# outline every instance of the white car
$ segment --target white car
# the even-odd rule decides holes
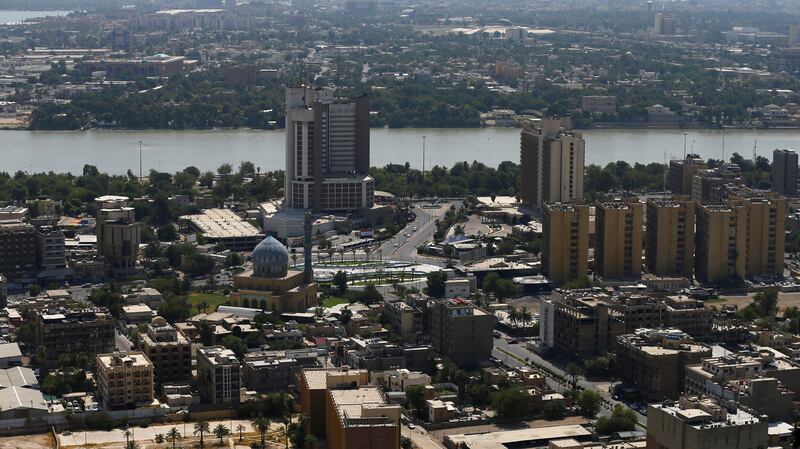
[[[396,242],[392,245],[395,247],[399,247],[399,243],[397,242]]]

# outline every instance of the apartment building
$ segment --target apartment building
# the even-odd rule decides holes
[[[204,402],[215,405],[237,407],[240,401],[241,375],[241,364],[232,351],[221,346],[214,346],[197,349],[197,378],[200,395]]]
[[[8,223],[0,223],[0,274],[10,280],[17,280],[35,274],[38,264],[38,235],[35,227],[29,224],[20,222],[10,222]]]
[[[637,197],[614,201],[598,203],[596,212],[595,273],[604,279],[625,279],[632,278],[637,279],[641,276],[643,232],[644,206]]]
[[[321,438],[326,435],[326,427],[327,416],[326,409],[328,405],[327,398],[328,389],[346,388],[353,389],[369,384],[369,372],[365,370],[356,370],[343,367],[335,369],[303,369],[298,375],[297,381],[300,399],[300,411],[309,418],[308,432]]]
[[[700,170],[707,169],[708,165],[699,155],[693,154],[688,154],[685,159],[677,160],[671,160],[669,166],[667,176],[667,189],[677,195],[692,195],[693,177]]]
[[[356,389],[331,389],[327,391],[326,412],[326,440],[328,449],[400,449],[400,421],[401,409],[399,405],[393,404],[388,404],[382,392],[376,387],[361,387]]]
[[[571,131],[571,117],[562,117],[548,118],[542,121],[524,121],[521,133],[521,171],[524,175],[521,179],[521,195],[522,202],[533,207],[542,208],[545,203],[568,202],[583,197],[583,185],[585,150],[585,142],[581,134]]]
[[[570,357],[579,358],[589,357],[613,350],[618,337],[624,333],[625,325],[621,315],[603,295],[597,295],[587,292],[576,291],[571,293],[542,300],[540,308],[540,335],[542,343],[550,349]]]
[[[37,312],[34,319],[36,331],[36,347],[42,347],[46,349],[46,356],[49,364],[55,364],[60,356],[67,353],[85,353],[91,356],[101,353],[107,353],[114,350],[114,326],[112,316],[104,309],[62,309],[45,310]]]
[[[492,333],[496,320],[493,315],[477,307],[465,299],[452,299],[435,301],[431,310],[431,340],[433,350],[447,358],[460,367],[470,367],[479,365],[490,358],[493,347],[493,340]]]
[[[776,149],[773,151],[772,174],[772,191],[788,196],[796,196],[798,193],[798,155],[795,151],[786,149]]]
[[[712,356],[710,346],[697,343],[687,334],[678,329],[670,328],[653,329],[649,328],[641,328],[632,333],[618,337],[616,352],[617,366],[622,368],[618,371],[626,384],[635,386],[647,402],[668,399],[678,399],[684,388],[685,370],[687,365],[699,364],[701,359]]]
[[[279,391],[285,391],[297,383],[297,375],[302,369],[319,367],[318,352],[313,349],[299,349],[297,350],[273,351],[263,351],[246,354],[243,361],[242,373],[244,386],[250,391],[262,392]]]
[[[554,285],[559,286],[571,281],[588,277],[589,222],[589,207],[582,204],[554,203],[545,203],[543,210],[542,272]]]
[[[156,317],[148,324],[146,333],[141,335],[141,349],[154,366],[154,378],[156,385],[160,386],[169,383],[186,383],[192,381],[192,364],[191,343],[178,329],[171,325],[163,317]]]
[[[676,402],[649,405],[647,417],[647,449],[690,449],[713,448],[738,449],[766,449],[768,445],[768,431],[769,425],[766,417],[758,416],[742,408],[730,407],[726,408],[720,403],[708,398],[685,397]]]
[[[424,325],[423,311],[414,306],[402,301],[386,301],[384,309],[389,319],[389,323],[397,335],[405,339],[414,340],[423,333],[423,323]]]
[[[693,275],[694,263],[695,217],[695,203],[687,196],[677,196],[670,199],[648,199],[646,207],[646,222],[645,263],[649,272],[661,276],[683,276],[691,280]]]
[[[153,365],[143,352],[116,352],[97,355],[97,390],[105,410],[122,410],[134,408],[140,405],[151,405],[154,399],[154,382]]]
[[[768,275],[782,275],[784,266],[786,200],[776,194],[749,193],[745,191],[725,204],[701,204],[697,210],[697,219],[695,267],[696,276],[702,282],[716,282],[734,276],[745,278]]]

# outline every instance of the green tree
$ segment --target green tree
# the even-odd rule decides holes
[[[204,447],[204,435],[210,432],[210,426],[208,421],[201,419],[194,423],[194,432],[193,430],[194,435],[199,435],[200,439],[200,448]]]
[[[552,400],[547,402],[542,410],[542,414],[546,420],[558,420],[563,419],[566,414],[566,408],[562,400]]]
[[[595,431],[600,435],[609,435],[618,432],[635,430],[637,421],[636,413],[632,410],[619,404],[618,404],[613,408],[611,416],[607,417],[602,417],[598,419],[595,425]]]
[[[594,418],[601,409],[602,401],[601,395],[596,390],[582,390],[576,402],[583,416],[589,418]]]
[[[420,385],[413,385],[406,388],[406,392],[405,392],[407,400],[412,409],[419,413],[425,410],[426,406],[425,391],[424,387]]]
[[[495,411],[498,418],[503,419],[517,420],[525,417],[530,414],[530,405],[533,401],[530,395],[526,390],[518,388],[508,388],[495,393],[492,397],[492,406]]]
[[[348,278],[346,272],[340,270],[336,272],[333,278],[333,283],[337,288],[340,295],[344,295],[347,290]]]
[[[223,340],[223,345],[235,353],[237,357],[242,358],[247,351],[248,346],[242,338],[232,335],[227,335]]]
[[[440,271],[435,271],[437,272],[432,272],[427,275],[427,292],[431,297],[436,298],[440,298],[444,297],[446,289],[445,288],[446,276],[444,272]]]
[[[176,449],[176,443],[182,439],[182,435],[181,434],[176,427],[173,427],[167,432],[166,437],[167,441],[168,441],[172,444],[172,449]]]
[[[263,417],[256,418],[252,423],[252,428],[258,432],[260,436],[260,448],[263,449],[265,448],[265,438],[266,434],[269,429],[270,424],[269,420]]]
[[[230,430],[224,424],[220,423],[213,429],[213,433],[218,439],[219,437],[219,444],[222,445],[223,443],[223,438],[224,438],[230,434]]]

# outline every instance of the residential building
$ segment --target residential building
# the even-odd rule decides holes
[[[405,339],[414,340],[423,333],[423,311],[414,306],[402,301],[386,301],[384,309],[389,319],[389,324],[397,335]]]
[[[515,80],[524,77],[525,73],[524,68],[518,64],[512,62],[500,61],[495,62],[495,75],[498,79],[503,80]]]
[[[156,312],[151,309],[147,304],[135,304],[133,305],[123,305],[120,314],[120,320],[127,324],[138,325],[142,324],[143,325],[148,323],[156,316]]]
[[[768,66],[770,71],[777,73],[782,72],[786,72],[791,74],[800,72],[800,47],[795,47],[793,48],[776,49],[771,52]]]
[[[746,237],[746,209],[728,204],[700,204],[697,208],[696,238],[695,249],[695,275],[700,282],[711,283],[725,280],[735,276],[745,278]]]
[[[143,352],[153,364],[154,370],[154,383],[159,386],[169,383],[186,383],[192,381],[192,363],[191,342],[175,327],[171,325],[162,317],[155,317],[147,327],[147,331],[141,335],[141,347]]]
[[[772,174],[772,190],[783,195],[794,196],[798,195],[798,155],[795,151],[786,149],[777,149],[773,151]]]
[[[401,409],[399,405],[393,404],[388,404],[382,392],[376,387],[362,387],[355,389],[328,389],[326,404],[326,432],[327,448],[333,449],[400,449],[400,421]]]
[[[129,29],[116,28],[111,31],[110,38],[112,52],[117,52],[132,53],[134,46],[134,33]]]
[[[432,304],[431,315],[431,340],[433,350],[447,358],[460,367],[470,367],[479,365],[485,362],[490,358],[493,347],[492,331],[496,322],[494,315],[486,312],[464,299],[437,300]]]
[[[272,236],[269,236],[255,247],[252,254],[253,269],[234,276],[234,291],[230,296],[231,305],[238,307],[244,307],[263,310],[278,313],[287,313],[304,312],[317,304],[317,284],[312,281],[309,269],[305,271],[289,270],[289,254],[286,248]]]
[[[616,96],[581,96],[581,109],[583,112],[605,114],[616,114],[617,110],[616,111],[617,101]]]
[[[692,178],[692,188],[691,193],[693,201],[702,202],[708,204],[720,203],[725,201],[733,194],[741,188],[745,186],[745,181],[742,176],[741,169],[737,164],[726,164],[710,169],[702,169],[697,171]]]
[[[559,286],[571,281],[586,278],[588,274],[589,222],[589,207],[582,204],[556,203],[546,203],[543,209],[542,272],[554,285]]]
[[[198,387],[201,398],[205,403],[221,406],[237,407],[240,401],[241,375],[241,365],[234,352],[221,346],[214,346],[197,349],[197,375]]]
[[[571,131],[571,117],[548,118],[542,121],[529,120],[522,123],[521,140],[521,191],[520,195],[523,203],[541,209],[545,203],[566,202],[583,197],[585,142],[581,134]]]
[[[0,221],[6,222],[17,221],[26,221],[29,215],[29,209],[26,207],[13,205],[9,205],[0,208]]]
[[[189,60],[182,56],[172,56],[164,54],[156,54],[140,59],[100,59],[81,61],[78,65],[78,69],[83,73],[89,75],[98,72],[104,72],[107,79],[120,79],[131,76],[140,77],[160,77],[167,78],[195,69],[197,61]]]
[[[651,199],[647,200],[646,221],[645,262],[649,272],[660,276],[676,275],[683,276],[691,280],[693,274],[694,260],[695,220],[695,203],[687,196],[677,196],[670,199]]]
[[[456,298],[469,298],[472,288],[472,280],[465,278],[460,278],[456,279],[449,279],[445,281],[445,298],[449,299]]]
[[[333,89],[312,89],[306,86],[287,87],[286,94],[286,197],[284,205],[293,209],[306,209],[315,212],[348,212],[374,207],[374,180],[367,175],[370,165],[369,99],[365,96],[350,100],[335,98]]]
[[[110,196],[95,198],[97,205],[97,215],[96,228],[98,253],[104,261],[111,272],[124,275],[129,274],[135,269],[137,260],[143,224],[136,221],[134,208],[128,206],[128,197]]]
[[[800,24],[794,24],[789,26],[788,41],[788,47],[791,48],[800,47]]]
[[[731,407],[727,408],[720,403],[707,398],[683,397],[676,403],[649,404],[647,418],[647,449],[690,449],[713,448],[738,449],[766,449],[768,445],[768,423],[766,417],[757,416],[742,408]]]
[[[333,369],[303,369],[298,375],[298,387],[300,399],[300,411],[309,418],[308,433],[321,437],[326,436],[327,402],[327,393],[329,389],[342,388],[355,389],[366,385],[369,381],[369,374],[367,370],[359,370],[344,367]]]
[[[800,368],[786,356],[770,348],[757,347],[752,351],[745,351],[735,354],[730,354],[704,359],[698,365],[690,366],[686,369],[685,387],[688,394],[710,396],[721,400],[734,402],[750,408],[761,414],[768,415],[771,420],[791,420],[793,415],[793,401],[800,397]]]
[[[713,310],[705,307],[703,301],[697,300],[684,296],[670,296],[666,297],[644,294],[621,294],[613,297],[603,296],[604,300],[612,307],[624,324],[626,334],[634,333],[638,328],[676,328],[686,333],[695,339],[702,340],[710,339],[713,335],[712,329],[713,323]]]
[[[226,68],[226,83],[229,88],[239,88],[252,86],[256,84],[256,78],[258,71],[256,64],[237,64],[235,65],[231,65]]]
[[[542,300],[540,311],[540,335],[542,343],[548,348],[569,357],[583,358],[601,354],[614,349],[618,337],[624,333],[625,325],[620,314],[605,297],[581,291],[564,294]]]
[[[619,372],[625,383],[638,389],[644,400],[648,402],[669,399],[678,399],[684,388],[684,383],[686,366],[699,363],[702,358],[711,357],[711,347],[694,342],[689,335],[678,329],[671,328],[661,329],[639,328],[635,333],[618,336],[616,355],[617,366],[621,368]]]
[[[48,363],[56,363],[61,355],[68,353],[85,353],[91,357],[99,353],[107,353],[112,351],[114,347],[114,324],[111,315],[104,309],[57,309],[52,311],[46,310],[37,312],[34,318],[34,322],[36,329],[36,347],[44,347]]]
[[[700,170],[709,168],[707,164],[698,154],[688,154],[683,160],[671,160],[669,165],[667,177],[667,189],[677,195],[692,195],[692,181],[695,174]]]
[[[54,228],[46,227],[42,227],[38,235],[39,239],[39,265],[41,269],[46,270],[61,269],[66,267],[66,255],[65,240],[63,232]]]
[[[0,275],[0,308],[5,308],[7,305],[7,281],[5,277],[1,272]]]
[[[425,387],[431,385],[432,380],[430,376],[424,373],[411,371],[407,369],[395,369],[386,371],[372,372],[371,375],[372,384],[381,386],[385,391],[392,392],[405,392],[408,387],[417,386]]]
[[[297,383],[297,375],[302,369],[319,367],[318,352],[314,349],[300,349],[298,350],[272,351],[265,351],[246,354],[243,361],[243,385],[250,391],[255,391],[261,393],[275,391],[285,391]]]
[[[122,410],[134,408],[140,405],[152,405],[154,398],[154,389],[153,366],[149,359],[141,352],[117,352],[97,355],[97,391],[105,410]]]
[[[0,223],[0,274],[11,281],[35,274],[37,267],[37,261],[39,252],[38,243],[38,235],[34,226],[26,223],[17,222]]]
[[[639,278],[641,274],[642,256],[644,205],[636,197],[619,200],[599,203],[596,208],[595,273],[604,279],[616,279]]]

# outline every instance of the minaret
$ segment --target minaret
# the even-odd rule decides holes
[[[312,253],[312,223],[313,219],[311,213],[307,211],[304,217],[304,271],[307,283],[313,282]]]

